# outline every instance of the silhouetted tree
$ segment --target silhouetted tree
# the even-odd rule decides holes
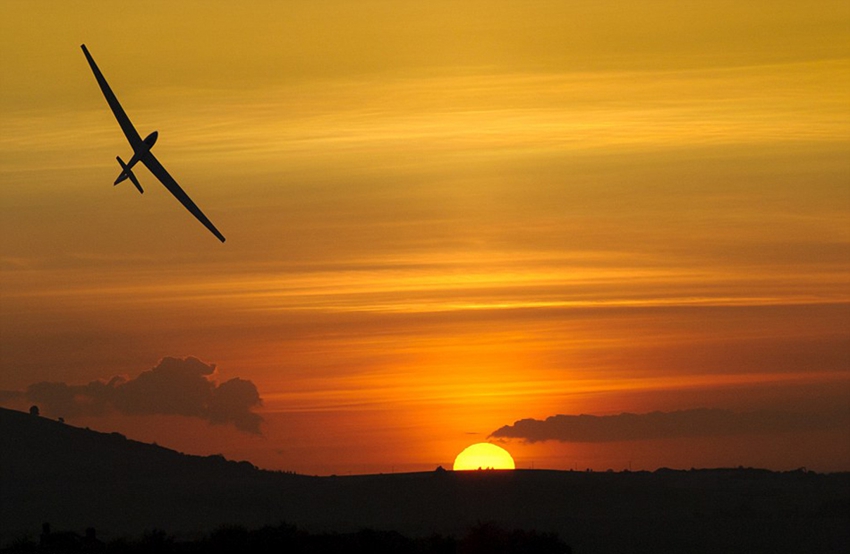
[[[221,526],[211,533],[209,540],[209,552],[214,553],[246,552],[247,548],[249,533],[245,527],[234,525]]]
[[[52,531],[49,523],[45,522],[42,526],[42,531],[39,541],[38,552],[55,553],[80,552],[83,544],[82,538],[76,533],[69,531],[64,531],[56,532]]]
[[[503,530],[492,524],[487,523],[476,526],[470,529],[466,535],[460,542],[458,549],[458,554],[509,554],[508,534]]]
[[[258,554],[279,554],[282,552],[301,552],[302,548],[299,545],[307,534],[304,532],[300,532],[296,526],[286,523],[282,523],[277,526],[266,526],[250,533],[248,539],[248,547],[247,551]]]
[[[36,416],[40,416],[40,411],[37,405],[34,405],[30,407],[29,411],[30,415]]]
[[[84,552],[100,552],[105,550],[105,543],[101,541],[97,538],[95,528],[90,527],[86,529],[85,534],[81,542],[82,550]]]
[[[141,552],[156,554],[167,554],[175,551],[174,544],[174,537],[170,536],[163,530],[156,529],[145,532],[139,544]]]

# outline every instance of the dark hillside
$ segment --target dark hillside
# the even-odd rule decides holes
[[[0,467],[2,471],[0,517],[5,535],[16,530],[40,528],[40,521],[49,521],[56,527],[78,528],[92,525],[121,532],[132,532],[154,527],[192,530],[210,524],[230,522],[251,523],[257,520],[259,507],[252,502],[251,493],[258,490],[264,491],[263,499],[270,502],[268,487],[279,489],[293,482],[312,478],[260,471],[247,462],[230,462],[219,456],[202,457],[185,455],[169,449],[126,439],[123,435],[99,433],[16,411],[0,409]],[[233,518],[243,513],[245,503],[251,505],[243,517]]]
[[[94,526],[103,540],[159,528],[183,537],[197,537],[223,524],[257,528],[286,521],[310,532],[353,532],[363,528],[394,530],[413,537],[440,533],[460,536],[480,522],[492,522],[502,528],[555,532],[577,552],[849,552],[850,540],[850,474],[818,474],[802,471],[781,473],[749,469],[600,473],[551,471],[439,472],[341,477],[311,477],[258,470],[246,462],[229,462],[220,457],[189,456],[163,448],[75,427],[20,412],[0,409],[0,547],[27,533],[37,537],[43,522],[50,522],[53,529],[81,531]]]

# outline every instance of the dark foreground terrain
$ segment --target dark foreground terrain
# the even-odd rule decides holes
[[[574,553],[658,552],[850,552],[850,474],[818,474],[802,471],[780,473],[749,469],[598,473],[531,470],[525,471],[442,472],[340,477],[314,477],[259,470],[247,462],[230,462],[219,456],[197,457],[126,439],[123,435],[98,433],[19,412],[0,408],[0,547],[49,549],[49,541],[66,539],[78,549],[175,552],[216,551],[223,541],[252,541],[251,551],[263,552],[262,541],[300,537],[302,547],[269,547],[269,551],[320,552],[500,552],[557,552],[568,544]],[[42,524],[50,523],[51,533],[42,541]],[[96,529],[96,534],[86,543],[86,529]],[[491,543],[510,547],[495,551]],[[155,550],[141,550],[152,542]]]
[[[100,539],[92,527],[82,534],[46,528],[38,538],[20,537],[0,551],[4,554],[50,553],[157,554],[212,554],[216,553],[263,554],[341,554],[345,553],[384,554],[571,554],[571,548],[554,534],[520,530],[507,531],[491,524],[477,525],[459,538],[437,534],[425,537],[408,537],[394,531],[379,531],[368,529],[350,533],[309,533],[287,523],[251,530],[238,526],[222,526],[197,539],[177,538],[159,530],[148,531],[138,538],[118,537],[107,542]]]

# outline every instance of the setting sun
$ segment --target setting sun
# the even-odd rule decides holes
[[[470,446],[463,450],[456,458],[453,467],[454,471],[465,470],[492,469],[515,469],[515,464],[513,458],[505,449],[490,443],[478,443]]]

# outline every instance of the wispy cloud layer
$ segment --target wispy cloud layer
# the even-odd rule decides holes
[[[88,415],[103,415],[113,410],[126,414],[150,415],[154,414],[177,415],[201,418],[215,424],[231,424],[244,432],[259,433],[262,417],[250,410],[262,403],[256,387],[251,381],[235,378],[217,385],[208,378],[215,372],[215,365],[205,363],[193,357],[181,358],[166,357],[155,367],[132,379],[116,376],[108,381],[93,381],[85,385],[72,385],[62,382],[41,382],[29,386],[25,393],[28,400],[40,405],[46,412],[65,417]]]

